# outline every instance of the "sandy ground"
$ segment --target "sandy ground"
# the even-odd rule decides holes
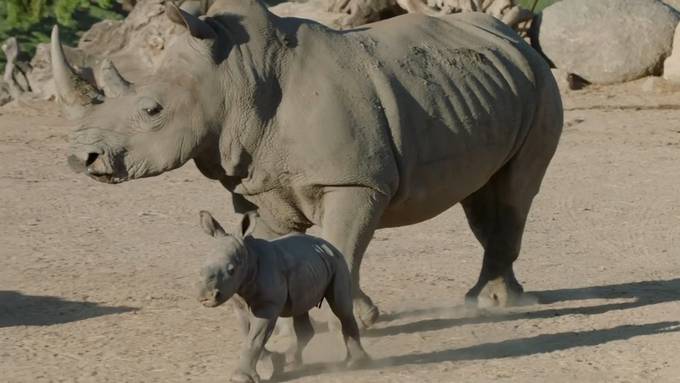
[[[360,371],[339,370],[336,364],[343,356],[338,338],[326,332],[318,335],[305,354],[308,366],[280,377],[279,381],[319,382],[680,382],[680,203],[680,92],[661,91],[643,93],[639,82],[616,87],[590,89],[565,95],[566,130],[527,225],[523,253],[516,267],[519,279],[542,303],[507,310],[479,311],[462,307],[464,292],[474,283],[481,263],[481,250],[468,229],[459,206],[421,225],[377,232],[364,263],[364,286],[384,311],[382,320],[364,335],[364,342],[375,363]],[[11,106],[0,109],[0,382],[225,382],[235,366],[240,339],[230,308],[206,309],[193,298],[193,284],[209,242],[198,226],[197,211],[210,208],[219,219],[235,225],[237,217],[228,210],[226,190],[201,176],[192,164],[158,177],[115,186],[101,184],[71,173],[65,165],[67,122],[58,117],[53,105],[34,105],[30,108]],[[284,349],[291,339],[277,335],[272,342],[274,348]]]

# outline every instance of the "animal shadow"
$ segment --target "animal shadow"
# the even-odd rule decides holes
[[[364,370],[382,369],[406,365],[430,364],[434,363],[497,359],[518,357],[564,350],[578,347],[593,346],[615,341],[624,340],[640,336],[680,332],[680,321],[669,321],[637,325],[623,325],[608,329],[566,332],[547,334],[498,342],[485,343],[468,347],[423,353],[414,353],[378,359],[376,359],[357,369]],[[305,365],[300,369],[279,375],[272,382],[283,382],[308,376],[342,370],[342,363],[316,363]]]
[[[625,302],[605,303],[600,305],[558,308],[552,308],[527,311],[528,308],[511,309],[506,311],[497,311],[487,315],[465,307],[451,307],[420,309],[390,314],[381,317],[381,321],[390,321],[411,316],[440,316],[440,318],[431,318],[403,324],[369,329],[363,336],[371,337],[433,331],[461,325],[499,322],[526,319],[541,319],[567,315],[595,315],[616,310],[625,310],[650,305],[680,300],[680,278],[668,280],[646,281],[609,285],[540,291],[529,293],[538,299],[539,304],[548,304],[569,301],[574,301],[592,299],[629,299]],[[452,314],[463,313],[467,311],[474,311],[474,315],[451,318]],[[540,308],[540,305],[531,308]]]
[[[24,295],[15,291],[0,291],[0,328],[16,326],[43,326],[73,322],[106,315],[117,314],[136,310],[136,308],[121,306],[102,306],[96,303],[72,301],[65,300],[58,297]]]

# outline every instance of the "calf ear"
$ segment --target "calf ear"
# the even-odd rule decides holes
[[[209,212],[205,211],[200,211],[200,216],[201,226],[205,233],[213,237],[223,237],[227,235],[222,227],[213,217]]]
[[[217,36],[215,31],[209,24],[197,17],[181,9],[172,2],[168,1],[166,5],[165,13],[170,20],[175,23],[186,27],[193,37],[200,39],[213,39]]]
[[[244,238],[247,236],[252,235],[255,225],[255,221],[258,217],[258,213],[254,211],[250,211],[243,215],[241,220],[240,227],[240,232],[242,237]]]

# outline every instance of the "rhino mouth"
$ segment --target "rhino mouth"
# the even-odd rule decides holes
[[[112,176],[114,175],[108,174],[104,174],[100,175],[88,173],[88,176],[96,181],[108,184],[116,184],[124,182],[126,179]]]
[[[123,182],[129,179],[127,171],[118,171],[114,168],[119,168],[122,166],[112,166],[111,161],[106,158],[106,156],[95,153],[89,153],[86,159],[84,160],[75,155],[70,155],[67,159],[68,166],[76,173],[82,173],[99,182],[110,184],[115,184]]]
[[[203,306],[208,307],[216,307],[226,302],[225,296],[221,292],[217,290],[212,293],[210,297],[201,298],[200,301]]]

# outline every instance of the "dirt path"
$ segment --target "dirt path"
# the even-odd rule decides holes
[[[284,380],[304,382],[676,382],[680,380],[680,196],[680,93],[641,93],[639,83],[619,87],[589,90],[565,96],[567,126],[563,140],[532,211],[517,272],[525,287],[539,297],[541,304],[502,311],[472,311],[461,306],[463,293],[475,282],[482,255],[458,207],[422,225],[378,232],[365,260],[365,287],[384,311],[383,320],[365,335],[364,343],[376,362],[362,371],[330,371],[327,363],[341,360],[338,340],[326,333],[316,337],[305,356],[310,365],[301,371],[283,376]],[[194,300],[192,286],[207,243],[197,223],[198,209],[211,209],[219,219],[236,224],[236,217],[228,211],[227,196],[220,186],[203,178],[192,165],[156,178],[114,186],[100,184],[72,174],[65,166],[67,123],[57,117],[52,104],[34,109],[0,108],[0,381],[5,382],[209,382],[226,381],[235,363],[240,340],[229,308],[204,309]],[[288,339],[278,336],[273,346],[284,348]]]

